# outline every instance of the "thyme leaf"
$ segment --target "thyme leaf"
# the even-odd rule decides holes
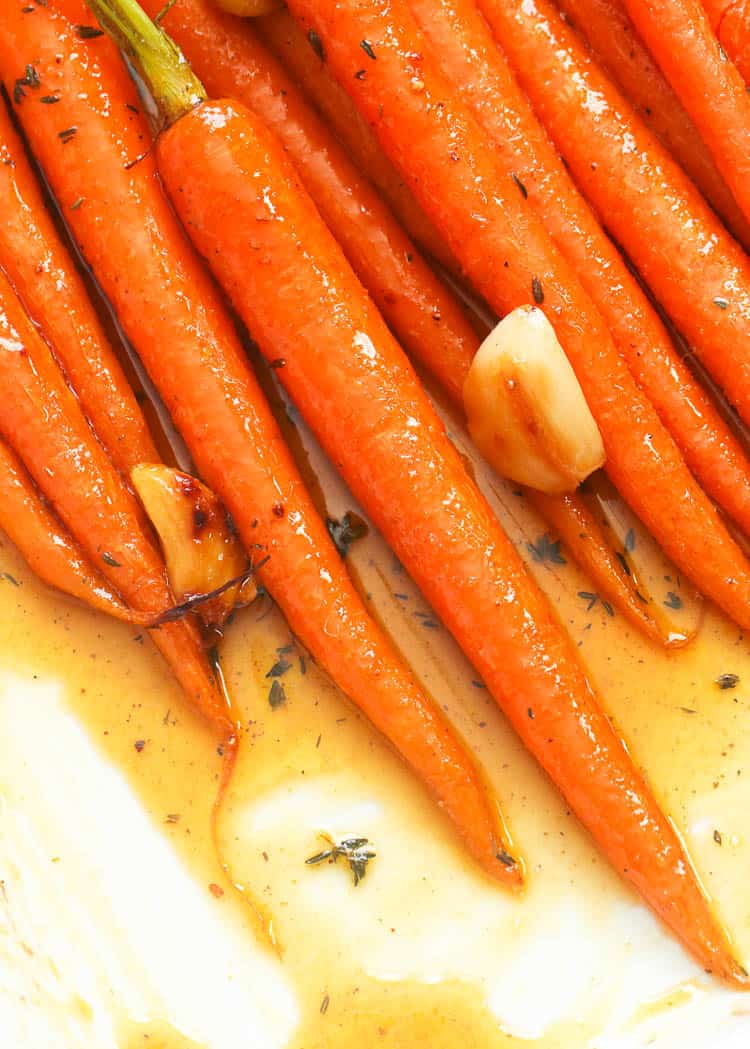
[[[368,527],[365,521],[355,513],[348,510],[339,521],[332,518],[326,518],[326,525],[329,533],[341,556],[346,557],[352,543],[368,534]]]
[[[567,563],[566,559],[561,551],[561,540],[552,541],[549,533],[544,533],[535,543],[527,542],[526,546],[533,560],[538,563],[548,562],[563,565]]]
[[[337,844],[327,835],[322,835],[330,847],[310,857],[305,860],[306,865],[318,865],[325,862],[336,863],[340,857],[347,862],[353,876],[355,887],[365,878],[368,863],[377,855],[367,838],[361,837],[346,838]]]

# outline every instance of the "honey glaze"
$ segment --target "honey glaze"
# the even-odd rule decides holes
[[[220,768],[217,742],[186,706],[146,637],[70,604],[32,579],[8,544],[0,548],[0,794],[3,800],[0,838],[0,1011],[16,1002],[26,1025],[18,1046],[185,1049],[322,1049],[382,1047],[532,1046],[536,1049],[626,1049],[651,1043],[700,1049],[747,1045],[748,1002],[703,975],[603,861],[508,728],[493,701],[374,529],[351,545],[348,558],[358,585],[417,673],[482,761],[528,862],[528,887],[515,899],[493,885],[463,852],[451,828],[398,759],[297,644],[267,597],[237,614],[220,647],[227,680],[246,722],[237,767],[219,822],[217,839],[233,876],[272,913],[281,959],[258,947],[247,907],[232,892],[212,845],[210,819]],[[750,959],[750,836],[745,829],[750,792],[750,648],[736,628],[707,608],[697,640],[683,650],[658,650],[590,597],[591,586],[564,554],[534,558],[544,526],[509,488],[480,472],[477,477],[572,635],[616,722],[680,830],[745,963]],[[345,862],[305,864],[327,844],[323,838],[367,837],[375,853],[357,887]],[[666,570],[648,589],[691,634],[697,621],[688,588]],[[332,519],[361,511],[306,441]],[[732,688],[716,684],[721,675],[736,675]]]

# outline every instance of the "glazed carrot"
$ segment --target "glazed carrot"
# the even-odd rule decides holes
[[[0,105],[0,264],[29,312],[51,343],[56,356],[81,401],[87,417],[118,468],[127,476],[131,468],[141,462],[156,462],[159,458],[144,418],[120,364],[103,331],[82,280],[47,211],[35,176],[4,105]],[[46,95],[40,87],[23,89],[47,99],[46,106],[54,108],[53,95]],[[84,201],[70,203],[83,208]]]
[[[90,561],[96,565],[125,601],[139,613],[157,616],[173,604],[162,562],[140,524],[135,501],[92,432],[72,392],[67,387],[49,349],[29,319],[6,277],[0,273],[0,434],[9,442]],[[152,631],[152,636],[193,705],[227,736],[235,731],[225,699],[218,692],[193,624],[184,619]]]
[[[750,221],[750,101],[743,78],[715,37],[700,0],[622,0],[635,27],[698,130],[745,217]]]
[[[185,237],[162,190],[150,151],[148,126],[136,111],[139,97],[115,47],[107,37],[80,39],[76,26],[94,22],[81,0],[51,0],[31,19],[14,0],[0,24],[0,68],[5,75],[19,54],[33,53],[37,72],[45,88],[60,95],[59,104],[19,107],[21,121],[59,203],[86,197],[88,205],[69,212],[72,231],[163,399],[203,478],[229,509],[246,548],[262,566],[258,575],[311,655],[364,712],[424,782],[485,870],[509,886],[520,883],[523,867],[511,858],[512,846],[475,763],[439,709],[421,689],[366,610],[310,498],[244,354],[235,325],[211,279]],[[281,374],[289,366],[279,354],[275,362]],[[63,142],[58,132],[73,127],[77,130]],[[286,278],[278,273],[277,295]],[[294,283],[285,287],[296,298]]]
[[[453,296],[426,271],[414,247],[395,225],[390,214],[343,153],[340,147],[268,50],[261,43],[250,24],[217,12],[209,0],[177,0],[160,23],[173,36],[212,95],[234,97],[249,106],[281,140],[308,190],[351,263],[402,344],[436,377],[457,404],[461,405],[463,383],[480,341]],[[652,639],[661,642],[661,635],[641,603],[583,501],[573,495],[569,499],[545,502],[545,517],[564,537],[570,552],[591,575],[594,585]],[[162,8],[162,0],[147,0],[143,8],[152,15]]]
[[[472,0],[409,0],[409,4],[445,74],[455,84],[493,143],[508,177],[514,179],[520,194],[531,203],[555,243],[598,308],[630,370],[682,452],[686,462],[707,493],[750,535],[750,464],[741,445],[709,397],[685,365],[654,308],[574,184],[493,39],[487,25]]]
[[[134,0],[90,0],[105,25],[116,30],[151,89],[168,125],[156,142],[160,173],[184,224],[269,360],[282,353],[287,363],[278,375],[343,475],[445,624],[449,627],[532,752],[540,760],[616,866],[683,935],[706,966],[742,984],[748,978],[732,959],[728,942],[713,917],[674,830],[661,812],[597,701],[570,642],[468,475],[410,366],[298,182],[284,151],[248,109],[233,101],[210,102],[162,32],[143,15]],[[275,289],[290,280],[297,290],[296,315],[292,317]]]
[[[604,440],[609,477],[664,550],[697,587],[740,623],[750,621],[750,572],[741,551],[729,535],[711,503],[689,473],[678,450],[650,404],[636,386],[596,310],[494,152],[486,148],[486,136],[437,65],[404,0],[383,0],[358,8],[355,0],[304,0],[291,0],[290,6],[324,41],[329,65],[375,129],[390,158],[409,179],[425,210],[440,228],[476,288],[498,313],[535,301],[547,313],[570,360]],[[349,74],[363,39],[376,54],[367,67],[366,84]],[[418,76],[420,90],[414,90],[413,81]]]
[[[327,124],[331,127],[358,167],[376,187],[411,238],[450,272],[457,272],[458,268],[443,239],[427,218],[402,178],[385,156],[373,134],[362,119],[346,94],[329,74],[317,43],[306,38],[287,11],[283,10],[253,22],[253,27],[284,68],[318,109]]]
[[[0,439],[0,528],[17,548],[34,573],[47,584],[61,590],[96,610],[126,621],[132,620],[129,611],[111,590],[103,576],[85,557],[79,547],[46,504],[21,462],[6,442]]]
[[[734,62],[746,83],[750,83],[750,5],[744,0],[703,0],[703,6],[713,30],[729,57]]]
[[[568,165],[571,174],[685,339],[747,423],[750,418],[750,260],[713,214],[685,174],[639,118],[625,98],[592,59],[582,42],[548,0],[479,0],[481,8],[539,116]]]
[[[750,246],[750,228],[688,115],[634,28],[621,0],[556,0],[557,4],[588,43],[597,61],[618,85],[643,119],[694,182],[731,231],[746,247]]]
[[[405,350],[428,366],[456,400],[461,397],[461,387],[454,384],[461,365],[472,357],[478,345],[477,336],[457,298],[434,273],[368,181],[359,173],[338,142],[258,37],[251,21],[238,19],[217,10],[212,0],[176,0],[161,22],[183,50],[192,67],[214,97],[233,97],[247,104],[281,140],[305,186],[354,269]],[[163,0],[147,0],[142,7],[153,16],[163,7]]]

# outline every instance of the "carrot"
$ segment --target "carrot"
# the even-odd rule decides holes
[[[750,101],[743,78],[715,37],[700,0],[624,0],[625,7],[634,25],[699,132],[746,219],[750,220]]]
[[[104,333],[81,278],[46,209],[37,180],[4,105],[0,107],[0,263],[32,318],[52,344],[54,353],[80,399],[88,419],[116,465],[126,477],[137,463],[158,461],[159,457],[142,413],[119,362]],[[56,96],[45,94],[41,87],[23,89],[40,97],[51,110]],[[81,200],[70,205],[84,206]]]
[[[118,36],[151,89],[168,125],[156,142],[160,174],[186,227],[268,359],[282,353],[287,364],[278,374],[327,451],[434,608],[458,640],[532,753],[541,761],[614,864],[691,944],[705,965],[742,984],[748,978],[732,959],[728,942],[711,914],[701,890],[672,826],[662,814],[587,682],[573,647],[477,489],[472,484],[408,362],[346,262],[344,256],[301,187],[283,150],[249,110],[233,101],[209,102],[169,39],[143,15],[134,0],[90,0],[101,21]],[[291,317],[276,289],[290,281],[297,290],[296,315]]]
[[[750,83],[750,7],[745,0],[703,0],[703,6],[712,28],[731,60],[737,67],[746,83]]]
[[[48,348],[26,314],[6,277],[0,273],[0,433],[13,448],[84,552],[135,611],[155,616],[173,605],[163,566],[150,540],[141,529],[135,501],[94,436],[72,392],[67,388]],[[182,620],[152,631],[152,636],[193,705],[228,736],[235,730],[225,699],[219,694],[193,624]]]
[[[219,13],[208,0],[178,0],[160,22],[174,38],[212,95],[235,97],[250,107],[281,140],[319,209],[351,263],[400,341],[440,382],[456,403],[461,405],[463,383],[480,341],[452,295],[426,271],[416,249],[397,228],[390,214],[344,154],[336,141],[248,24]],[[663,639],[609,548],[592,514],[576,495],[566,499],[547,503],[544,516],[564,536],[570,552],[590,574],[596,587],[654,641]],[[143,8],[151,15],[161,9],[161,0],[147,0]]]
[[[15,545],[34,573],[47,584],[61,590],[96,610],[126,621],[132,619],[129,611],[112,591],[101,574],[85,557],[79,547],[46,504],[17,456],[5,441],[0,440],[0,528]]]
[[[477,336],[455,295],[436,276],[376,192],[348,158],[341,146],[254,32],[252,24],[218,11],[211,0],[177,0],[161,22],[183,50],[192,66],[214,97],[234,97],[249,106],[281,141],[295,165],[302,181],[350,262],[404,348],[428,366],[454,398],[460,399],[462,389],[454,383],[477,349]],[[162,0],[147,0],[142,7],[153,16],[163,7]]]
[[[345,93],[328,73],[317,41],[306,38],[287,11],[283,10],[254,21],[253,28],[314,105],[342,143],[360,170],[370,179],[413,240],[450,272],[458,272],[458,267],[439,233],[427,218],[402,178],[384,155],[376,139]]]
[[[708,201],[746,248],[750,245],[750,228],[688,115],[634,28],[622,0],[557,0],[557,5],[587,42],[596,60],[617,84],[641,117],[694,182]]]
[[[506,172],[543,221],[551,237],[600,312],[634,378],[655,407],[664,426],[674,438],[692,472],[709,495],[750,535],[750,464],[742,446],[709,397],[685,365],[654,308],[577,189],[518,84],[503,54],[496,48],[487,24],[471,0],[409,0],[409,4],[446,76],[454,82],[493,143]]]
[[[610,478],[668,555],[693,582],[739,623],[749,623],[750,573],[742,553],[720,521],[714,507],[690,475],[676,447],[649,402],[637,388],[595,308],[547,236],[546,231],[493,152],[486,149],[484,133],[440,71],[403,0],[386,0],[355,10],[355,0],[341,0],[334,12],[327,0],[292,0],[291,6],[325,42],[329,67],[346,87],[376,131],[389,156],[410,179],[422,205],[438,225],[477,289],[498,313],[535,300],[549,316],[574,369],[603,436]],[[349,74],[363,38],[377,56],[367,66],[366,83]],[[418,76],[420,90],[414,90],[413,80]]]
[[[151,154],[148,126],[136,111],[138,96],[114,45],[105,37],[81,40],[75,26],[93,21],[80,0],[50,0],[32,20],[15,0],[0,25],[0,68],[4,75],[19,53],[32,53],[40,80],[61,97],[57,106],[21,106],[18,114],[59,203],[86,197],[87,205],[68,213],[73,234],[185,440],[203,478],[224,502],[256,564],[267,559],[257,574],[306,648],[382,733],[427,786],[484,869],[507,885],[518,885],[522,876],[522,862],[512,858],[512,843],[472,758],[437,706],[425,695],[365,608],[303,484],[268,405],[247,362],[234,323],[212,281],[186,239],[164,195]],[[58,132],[73,126],[76,134],[63,143]],[[281,355],[274,361],[281,374],[288,366]]]
[[[535,0],[532,6],[519,0],[480,0],[481,8],[508,57],[524,89],[580,187],[697,356],[747,422],[750,418],[750,355],[748,351],[748,319],[750,315],[750,260],[718,221],[685,174],[639,118],[617,88],[596,65],[582,43],[548,0]],[[592,109],[591,99],[602,100]]]

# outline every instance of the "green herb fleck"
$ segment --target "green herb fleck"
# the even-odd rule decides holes
[[[722,836],[719,830],[715,829],[713,832],[713,838],[714,842],[718,845],[722,845]]]
[[[326,60],[325,50],[321,38],[313,28],[308,31],[307,38],[309,43],[316,55],[317,55],[321,62],[325,62]]]
[[[66,144],[75,137],[77,130],[77,126],[72,126],[59,132],[58,131],[58,136],[63,143]]]
[[[624,548],[626,552],[631,552],[635,549],[636,545],[636,536],[633,528],[630,528],[627,533],[625,539]]]
[[[376,55],[374,50],[371,44],[368,40],[364,39],[360,41],[360,46],[367,55],[371,60],[376,60]]]
[[[285,690],[281,682],[276,677],[272,683],[269,693],[268,699],[270,707],[274,710],[286,703],[287,698]]]
[[[536,305],[541,305],[544,301],[544,293],[541,281],[537,276],[533,276],[531,285],[533,298]]]
[[[566,559],[563,555],[560,548],[561,544],[560,540],[552,541],[549,534],[545,533],[535,543],[527,542],[526,546],[533,560],[538,563],[543,563],[547,562],[563,565],[567,563]]]
[[[347,511],[340,520],[327,518],[326,525],[329,533],[341,556],[346,557],[352,543],[364,537],[368,532],[368,527],[365,521],[355,513]]]
[[[321,1002],[319,1010],[320,1014],[324,1016],[327,1011],[330,1003],[330,996],[327,994],[325,994]]]
[[[714,305],[723,310],[726,310],[729,306],[729,300],[723,297],[715,297],[713,300]]]
[[[592,610],[599,600],[599,595],[594,592],[579,591],[577,595],[578,597],[587,602],[586,611],[588,612]]]
[[[292,664],[283,654],[272,666],[266,674],[266,678],[276,678],[280,677],[284,674],[291,668]]]
[[[321,836],[329,843],[330,847],[306,859],[305,864],[310,865],[318,865],[324,862],[336,863],[340,857],[348,863],[356,886],[364,879],[368,863],[377,856],[368,839],[363,837],[347,838],[337,844],[326,834]]]
[[[84,201],[85,197],[79,197],[70,205],[70,210],[77,210],[81,206]]]
[[[664,605],[669,608],[676,610],[683,608],[683,601],[677,594],[672,591],[668,591],[666,600],[664,601]]]
[[[740,679],[739,675],[732,673],[722,673],[714,680],[720,690],[730,690],[735,688],[739,683]]]
[[[39,101],[44,104],[55,104],[61,101],[60,97],[55,95],[46,95],[40,97]]]
[[[103,30],[95,26],[89,25],[76,25],[75,28],[77,35],[82,39],[93,39],[104,35]]]
[[[3,572],[0,578],[10,583],[16,587],[20,587],[20,583],[14,576],[7,572]]]
[[[521,194],[524,199],[528,199],[528,192],[525,186],[515,173],[511,172],[511,178],[519,190]]]
[[[101,556],[103,562],[111,567],[121,567],[121,565],[111,554],[107,552],[103,552]]]

